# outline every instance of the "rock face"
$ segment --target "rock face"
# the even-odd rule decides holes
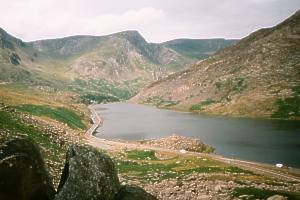
[[[157,200],[157,198],[152,195],[148,193],[143,189],[139,187],[135,186],[130,186],[124,185],[126,186],[122,186],[115,198],[115,200]]]
[[[62,175],[60,183],[58,187],[58,192],[55,197],[55,191],[38,146],[31,139],[14,139],[0,145],[0,199],[3,200],[57,200],[76,199],[99,200],[132,200],[136,199],[155,200],[156,198],[141,188],[134,186],[121,186],[118,177],[113,161],[106,155],[91,147],[74,145],[70,147],[67,153],[65,166]]]
[[[87,199],[108,200],[113,199],[120,188],[120,184],[114,164],[110,158],[96,149],[91,147],[75,146],[71,146],[67,154],[66,162],[65,166],[60,184],[58,188],[58,193],[55,198],[56,200],[75,199]]]
[[[55,192],[54,188],[50,179],[49,174],[45,167],[43,159],[38,147],[34,142],[28,139],[14,139],[16,140],[9,141],[5,143],[0,145],[0,199],[3,200],[31,200],[36,199],[45,200],[49,200],[54,198]]]

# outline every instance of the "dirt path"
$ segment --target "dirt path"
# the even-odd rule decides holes
[[[271,165],[254,162],[245,161],[236,159],[228,158],[219,155],[213,154],[208,154],[195,152],[191,152],[187,151],[186,153],[182,153],[178,150],[174,150],[163,148],[155,147],[147,145],[137,144],[139,143],[126,142],[114,141],[98,138],[93,135],[97,128],[103,124],[103,121],[96,111],[92,106],[88,106],[92,114],[92,119],[94,123],[91,128],[86,131],[85,139],[86,143],[97,148],[108,150],[132,150],[136,149],[141,150],[153,150],[157,151],[173,153],[182,156],[187,156],[185,155],[200,157],[208,157],[213,159],[219,161],[235,166],[239,167],[243,169],[252,171],[256,173],[269,176],[283,180],[300,182],[300,173],[298,169],[279,169]]]

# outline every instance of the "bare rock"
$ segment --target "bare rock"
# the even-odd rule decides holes
[[[154,140],[142,141],[142,143],[149,145],[154,146],[171,149],[176,150],[180,150],[181,153],[186,153],[186,151],[191,151],[208,153],[212,153],[214,150],[214,148],[204,143],[198,139],[187,137],[177,135],[173,134],[173,135]]]
[[[67,153],[67,157],[65,167],[63,171],[62,177],[58,189],[58,193],[55,198],[56,200],[75,199],[87,199],[91,200],[95,199],[100,200],[113,200],[116,194],[120,188],[120,184],[115,167],[111,159],[105,154],[100,152],[96,149],[92,147],[83,146],[79,146],[73,145],[69,149]]]
[[[46,200],[54,199],[55,191],[48,172],[45,167],[45,166],[39,147],[32,140],[28,139],[15,139],[1,144],[0,147],[0,197],[1,200],[12,200],[16,199],[29,200],[35,199]]]

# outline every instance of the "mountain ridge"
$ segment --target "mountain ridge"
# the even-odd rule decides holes
[[[171,75],[164,79],[153,83],[141,91],[132,101],[137,102],[154,104],[160,106],[167,106],[174,109],[185,110],[211,114],[221,115],[262,117],[295,118],[299,118],[299,101],[300,59],[299,55],[300,49],[300,12],[298,11],[288,19],[274,27],[265,29],[258,30],[231,47],[225,48],[207,59],[198,62],[188,69]],[[173,102],[171,105],[165,102]]]
[[[0,35],[0,73],[1,71],[0,80],[4,83],[21,84],[38,88],[53,88],[50,90],[58,90],[77,92],[81,94],[106,95],[112,95],[124,99],[136,94],[139,89],[153,81],[158,80],[170,74],[183,69],[196,60],[184,55],[162,44],[152,43],[148,43],[138,31],[134,30],[125,31],[103,36],[78,35],[61,38],[49,39],[44,39],[35,41],[25,42],[12,36],[1,28]]]

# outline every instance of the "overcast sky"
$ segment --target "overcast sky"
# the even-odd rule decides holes
[[[273,26],[293,14],[296,10],[300,8],[300,0],[0,0],[0,26],[11,34],[26,41],[30,41],[40,39],[61,37],[80,34],[97,35],[103,35],[125,30],[138,30],[145,38],[148,42],[160,42],[177,38],[212,38],[216,37],[233,38],[241,38],[260,28]]]

